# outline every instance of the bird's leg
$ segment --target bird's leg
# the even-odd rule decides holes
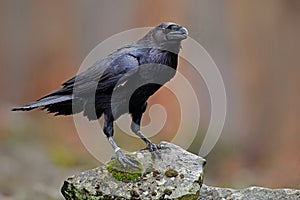
[[[112,136],[113,136],[113,120],[112,118],[105,115],[105,119],[104,126],[103,130],[113,148],[115,152],[117,158],[124,168],[125,167],[128,165],[137,168],[139,168],[134,159],[125,155],[124,154],[114,140]]]
[[[154,157],[161,159],[161,155],[159,149],[159,147],[150,140],[140,131],[140,127],[141,117],[137,118],[133,117],[132,121],[131,126],[132,131],[138,136],[146,143],[146,147],[145,149],[149,150]]]
[[[128,156],[124,155],[124,154],[121,150],[117,145],[112,137],[109,137],[108,139],[114,150],[117,158],[124,168],[125,167],[127,166],[125,165],[129,165],[136,168],[139,168],[137,164],[135,164],[136,162],[134,159]]]

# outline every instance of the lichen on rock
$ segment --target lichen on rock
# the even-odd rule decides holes
[[[128,165],[124,167],[116,158],[112,159],[106,164],[106,168],[115,179],[119,181],[135,181],[142,176],[143,170],[142,164],[138,161],[132,156],[130,157],[137,161],[135,163],[138,167],[139,168],[133,167]]]
[[[198,198],[202,182],[204,159],[198,156],[188,152],[178,146],[165,142],[159,143],[162,159],[152,159],[151,153],[146,150],[130,153],[129,155],[137,159],[140,164],[140,168],[135,170],[122,169],[117,160],[112,160],[108,162],[106,167],[102,166],[68,178],[63,185],[62,192],[65,198],[74,200],[85,199],[89,200],[112,199],[186,199],[193,200]]]
[[[201,189],[200,195],[198,200],[213,200],[217,199],[244,200],[299,200],[300,198],[300,190],[292,189],[272,189],[254,186],[252,187],[242,189],[238,189],[222,188],[204,185]]]
[[[170,178],[178,176],[178,172],[176,170],[172,169],[167,169],[165,172],[165,176]]]

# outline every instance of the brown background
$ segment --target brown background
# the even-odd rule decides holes
[[[114,34],[136,27],[154,26],[164,21],[173,21],[188,27],[191,37],[198,41],[210,54],[218,66],[224,79],[228,100],[228,112],[223,134],[212,152],[207,156],[206,183],[225,187],[243,187],[251,185],[259,185],[269,187],[300,187],[300,105],[300,68],[299,64],[300,40],[300,1],[295,0],[235,1],[219,1],[215,0],[199,1],[182,1],[178,0],[162,1],[140,1],[136,0],[116,1],[82,1],[78,0],[50,1],[27,0],[29,1],[1,0],[0,5],[0,95],[0,198],[23,198],[60,198],[59,189],[64,178],[75,172],[97,166],[97,162],[82,146],[70,117],[55,118],[42,112],[18,113],[10,113],[11,107],[32,101],[57,88],[64,81],[76,73],[83,59],[97,44]],[[200,105],[203,117],[198,137],[189,149],[194,152],[198,152],[209,118],[209,97],[203,81],[193,77],[193,70],[189,67],[184,67],[187,63],[181,61],[180,71],[191,78],[201,101]],[[166,90],[162,90],[151,99],[152,103],[167,103],[171,97]],[[178,114],[173,118],[169,118],[163,133],[170,134],[177,128]],[[177,110],[177,104],[175,100],[166,110]]]

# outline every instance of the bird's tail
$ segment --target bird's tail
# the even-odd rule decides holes
[[[51,113],[56,113],[56,115],[68,115],[74,113],[74,110],[72,106],[73,100],[73,95],[71,94],[69,95],[50,95],[42,98],[34,102],[30,103],[27,105],[20,107],[16,107],[11,110],[14,111],[27,111],[38,108],[46,109]],[[83,109],[76,107],[78,108],[76,112],[79,112]],[[78,102],[77,103],[79,106]]]
[[[33,102],[21,107],[16,107],[11,110],[13,111],[27,111],[40,107],[44,107],[50,105],[67,101],[72,100],[72,95],[56,95],[54,96],[50,96],[43,98],[40,99],[34,102]]]

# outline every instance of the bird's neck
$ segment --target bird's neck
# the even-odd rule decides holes
[[[164,43],[160,44],[159,47],[160,48],[164,50],[166,50],[173,53],[178,54],[181,48],[181,42],[175,41],[176,42],[172,42]]]
[[[176,70],[178,61],[178,54],[174,52],[166,50],[158,49],[152,49],[150,53],[151,54],[150,57],[152,58],[151,62],[160,64],[168,66]]]

